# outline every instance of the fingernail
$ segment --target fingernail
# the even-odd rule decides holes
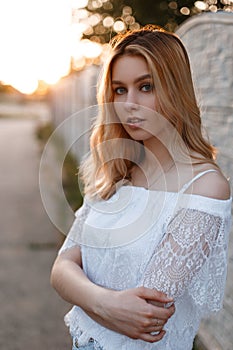
[[[168,308],[172,306],[174,303],[175,302],[170,302],[165,304],[164,303],[164,308]]]

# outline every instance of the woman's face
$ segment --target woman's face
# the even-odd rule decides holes
[[[114,108],[124,128],[133,139],[143,141],[151,138],[156,124],[156,100],[152,78],[146,60],[141,56],[134,56],[127,55],[117,58],[113,64],[112,71],[112,87],[114,94]]]

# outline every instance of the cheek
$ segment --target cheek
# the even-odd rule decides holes
[[[113,104],[116,115],[117,115],[121,122],[124,120],[125,113],[124,104],[120,102],[118,102],[115,100]]]
[[[156,100],[154,95],[149,95],[151,96],[147,96],[147,97],[144,101],[144,106],[152,110],[156,110]]]

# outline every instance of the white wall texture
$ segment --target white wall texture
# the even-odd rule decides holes
[[[176,33],[180,37],[187,49],[190,59],[196,91],[201,108],[203,122],[207,130],[212,143],[219,148],[218,161],[227,177],[229,177],[232,185],[233,173],[233,13],[223,12],[213,13],[209,12],[191,18],[178,28]],[[211,350],[233,350],[233,285],[232,281],[233,275],[233,238],[231,233],[230,237],[229,256],[229,263],[227,283],[223,310],[214,317],[204,321],[200,329],[199,336],[206,349]]]

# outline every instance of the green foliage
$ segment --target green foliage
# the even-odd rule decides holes
[[[143,1],[137,0],[126,0],[134,9],[137,20],[143,25],[150,23],[159,25],[168,29],[173,29],[179,24],[190,16],[184,15],[179,11],[183,7],[192,8],[194,1],[190,0],[182,1],[184,0],[172,1],[164,1],[166,0],[158,1],[147,0]]]
[[[136,29],[139,25],[154,24],[161,26],[171,31],[174,31],[178,25],[179,25],[188,18],[204,11],[210,11],[215,12],[218,10],[233,11],[233,4],[231,0],[205,0],[201,1],[191,0],[143,0],[89,0],[86,9],[89,15],[89,18],[95,14],[98,14],[98,23],[92,24],[89,27],[84,33],[84,37],[96,42],[104,43],[108,42],[118,31],[115,25],[116,21],[122,21],[124,25],[123,31],[126,29]],[[112,25],[106,24],[106,18],[113,20]],[[200,6],[196,6],[198,2]]]
[[[68,152],[64,160],[62,171],[62,184],[65,195],[68,202],[70,206],[74,211],[78,209],[82,204],[83,199],[79,188],[78,179],[77,172],[78,174],[78,163],[72,153]],[[49,138],[54,131],[54,127],[52,123],[46,123],[37,127],[36,132],[36,136],[40,142],[43,149]],[[59,138],[54,146],[56,148],[54,155],[61,153],[63,154],[63,151],[61,152],[61,149],[63,145],[62,139]]]
[[[72,155],[70,151],[66,156],[63,166],[62,179],[63,188],[68,202],[71,208],[75,211],[82,205],[82,201],[83,201],[81,193],[78,184],[78,164],[73,155]]]
[[[36,137],[44,144],[45,144],[51,135],[54,130],[54,128],[52,124],[50,123],[45,123],[47,124],[40,125],[37,127],[35,133],[36,133]]]
[[[92,16],[97,14],[99,21],[97,18],[97,23],[88,27],[84,32],[83,38],[86,38],[96,42],[105,43],[109,41],[117,32],[115,25],[116,21],[119,21],[125,24],[125,29],[135,29],[140,27],[139,23],[137,23],[135,18],[133,14],[133,8],[128,6],[127,0],[109,0],[105,1],[101,0],[89,0],[86,9],[89,14],[89,23],[93,22],[91,21]],[[112,21],[112,25],[107,24],[109,20]],[[83,22],[86,22],[85,18]],[[99,4],[103,3],[97,7]],[[95,3],[95,6],[92,5]]]

